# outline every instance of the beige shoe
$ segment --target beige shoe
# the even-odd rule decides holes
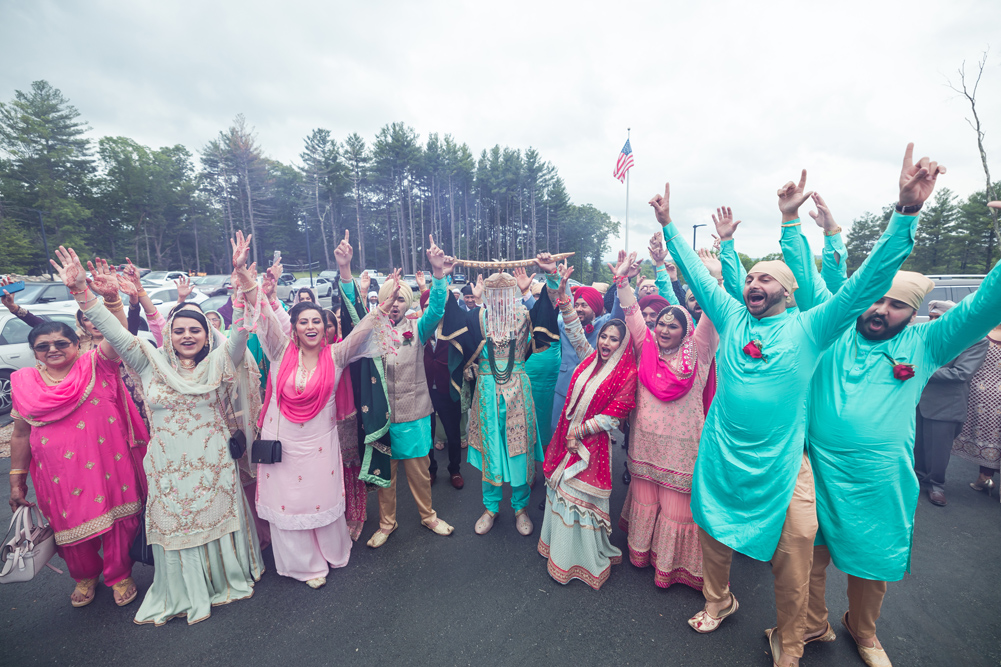
[[[393,528],[388,533],[383,531],[381,528],[377,530],[367,542],[367,546],[374,548],[378,548],[385,544],[390,534],[397,528],[398,524],[394,524]]]
[[[420,523],[436,534],[442,536],[448,536],[453,532],[454,528],[442,519],[436,517],[434,524],[430,524],[424,520]]]
[[[518,532],[523,536],[527,536],[531,535],[534,529],[533,523],[528,515],[526,510],[524,509],[516,513],[516,516],[515,526]]]
[[[314,589],[318,589],[326,584],[326,577],[318,577],[306,581],[307,585]]]
[[[695,630],[700,633],[704,634],[712,632],[717,629],[724,619],[733,614],[739,609],[739,603],[731,592],[731,605],[726,609],[721,611],[719,616],[715,617],[711,615],[704,609],[688,620],[688,624]]]
[[[848,613],[846,612],[842,618],[842,622],[844,626],[848,631],[857,645],[858,652],[863,661],[870,667],[892,667],[892,664],[883,648],[863,646],[848,624]]]
[[[492,529],[495,515],[488,510],[485,510],[483,514],[477,521],[474,526],[474,532],[479,535],[484,535]]]

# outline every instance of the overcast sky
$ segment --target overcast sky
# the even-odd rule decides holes
[[[720,204],[730,205],[744,222],[737,234],[737,249],[756,257],[779,249],[775,189],[808,168],[808,188],[823,193],[840,224],[896,200],[900,160],[907,142],[949,167],[940,183],[964,196],[985,186],[967,103],[945,86],[965,59],[969,76],[985,48],[993,47],[979,90],[977,107],[987,132],[986,148],[1001,179],[1001,3],[996,0],[785,2],[543,2],[261,2],[33,1],[0,0],[0,101],[42,78],[68,96],[93,129],[92,136],[123,135],[153,147],[182,143],[195,153],[243,112],[270,158],[297,162],[303,139],[314,127],[328,128],[339,140],[356,131],[370,143],[382,125],[401,120],[421,133],[449,133],[476,153],[495,144],[534,149],[557,166],[575,203],[591,203],[624,222],[627,192],[611,173],[629,127],[636,163],[630,175],[630,248],[642,247],[656,228],[647,200],[671,181],[673,219],[689,232]],[[819,253],[820,230],[805,228]],[[700,245],[710,242],[707,229],[700,229]]]

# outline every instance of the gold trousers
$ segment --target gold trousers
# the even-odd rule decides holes
[[[880,615],[881,605],[887,589],[887,582],[865,579],[847,574],[848,582],[847,592],[849,604],[848,614],[850,627],[860,639],[870,639],[876,636],[876,622]],[[807,625],[809,635],[825,630],[828,619],[828,610],[825,603],[826,569],[831,560],[830,552],[826,546],[815,546],[810,581],[808,620]]]
[[[418,508],[422,521],[432,523],[436,518],[436,513],[432,508],[432,496],[430,483],[429,464],[429,456],[424,457],[391,461],[391,485],[386,488],[379,488],[378,493],[380,520],[380,528],[390,531],[396,527],[396,493],[398,464],[402,462],[409,486]]]
[[[773,571],[777,618],[777,629],[784,654],[800,658],[803,654],[803,638],[806,633],[813,559],[813,544],[817,529],[814,483],[809,458],[804,454],[793,495],[787,513],[780,540],[771,561]],[[728,583],[733,550],[713,538],[700,528],[699,532],[703,555],[704,596],[708,602],[726,602],[730,594]]]

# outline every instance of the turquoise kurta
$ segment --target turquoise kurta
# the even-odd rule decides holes
[[[914,472],[915,409],[930,375],[984,336],[997,322],[1001,308],[1001,263],[993,269],[977,291],[936,320],[909,326],[888,341],[869,341],[851,327],[823,355],[812,382],[808,434],[808,448],[815,480],[819,528],[818,543],[827,544],[836,567],[849,574],[878,581],[899,581],[909,569],[915,511],[919,495],[919,484]],[[800,283],[820,278],[802,256],[789,264]],[[894,378],[892,361],[913,365],[915,377],[903,381]],[[821,301],[832,298],[826,289]]]
[[[536,419],[540,435],[540,443],[543,448],[547,447],[552,436],[551,419],[555,394],[555,388],[561,366],[561,346],[554,344],[544,351],[533,353],[524,364],[525,371],[531,382],[531,391],[535,407]]]
[[[736,379],[720,383],[706,420],[693,477],[692,510],[695,523],[717,540],[757,560],[769,560],[777,546],[802,460],[805,442],[808,387],[821,356],[872,302],[887,292],[894,275],[912,249],[917,216],[895,216],[868,259],[837,295],[821,306],[807,312],[781,314],[760,320],[751,316],[746,307],[718,285],[672,223],[663,229],[672,256],[683,267],[697,300],[719,331],[720,343],[716,359],[720,377]],[[767,360],[752,358],[742,350],[752,340],[760,341]]]

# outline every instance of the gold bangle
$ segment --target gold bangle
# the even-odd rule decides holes
[[[837,227],[829,232],[825,230],[824,233],[825,236],[833,236],[837,234],[841,233],[842,229],[839,225]]]
[[[799,226],[803,223],[799,222],[794,222],[792,223],[784,223],[780,226],[784,228],[789,227]]]
[[[124,307],[121,301],[117,301],[119,302],[108,305],[106,301],[105,305],[109,312],[115,313],[124,311]]]
[[[259,286],[255,283],[254,285],[248,288],[241,288],[241,294],[245,294],[251,292],[256,289],[258,289]]]
[[[148,297],[148,296],[147,292],[143,289],[144,290],[139,290],[137,293],[137,298]]]
[[[28,474],[30,470],[24,469],[12,469],[9,473],[9,475],[15,475]]]

